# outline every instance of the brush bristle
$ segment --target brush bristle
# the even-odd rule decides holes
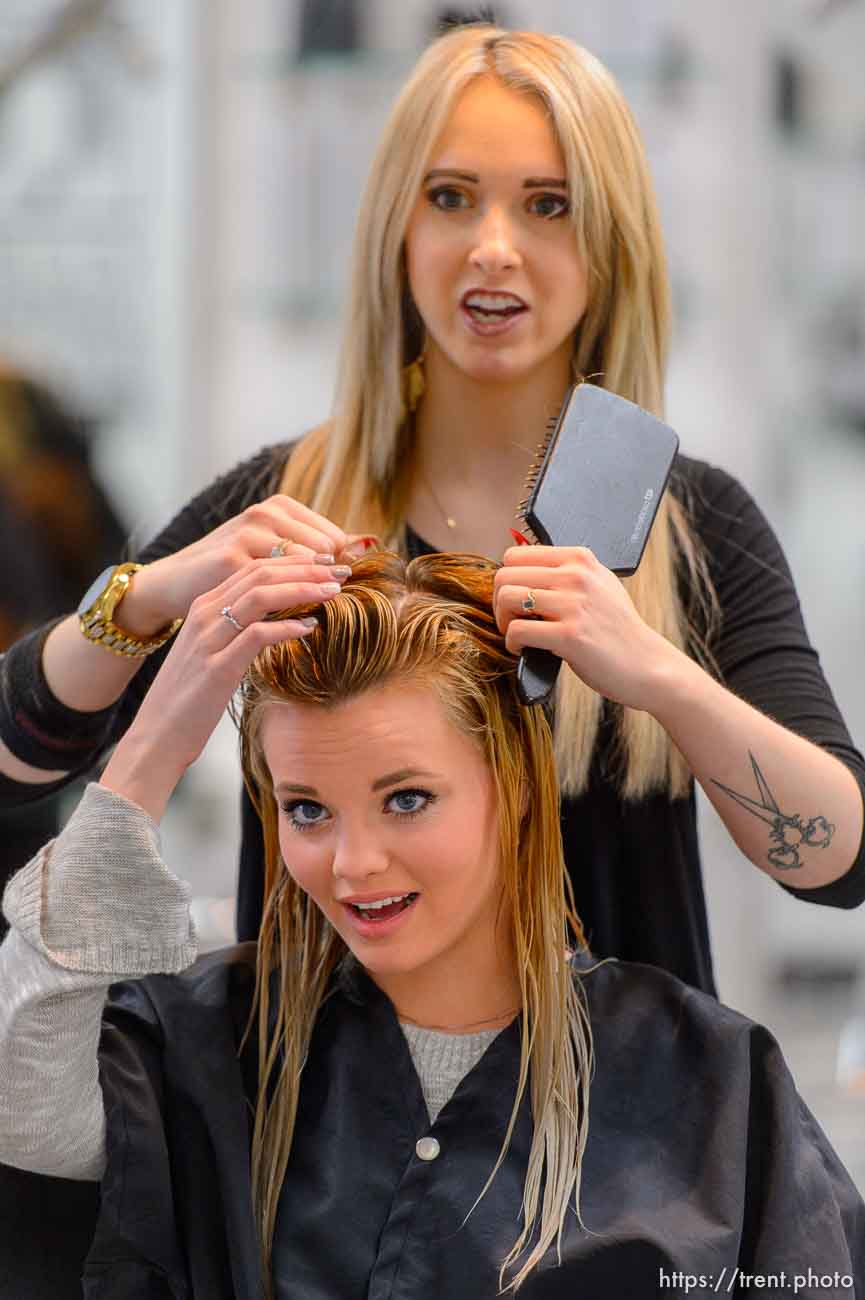
[[[553,433],[558,422],[558,417],[554,417],[547,422],[547,433],[536,445],[534,458],[527,473],[524,489],[530,495],[518,504],[518,516],[525,519],[525,511],[528,506],[530,497],[537,485],[542,465],[550,445]]]
[[[520,525],[521,530],[533,546],[539,544],[537,537],[527,519],[527,514],[528,502],[523,502],[517,511],[515,517],[521,521]]]

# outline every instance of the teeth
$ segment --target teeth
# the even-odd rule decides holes
[[[505,309],[509,307],[523,307],[523,303],[513,295],[505,294],[479,294],[471,295],[466,301],[466,305],[471,308],[476,308],[486,311],[496,311]]]
[[[354,906],[361,910],[379,910],[398,901],[401,901],[409,896],[407,893],[402,895],[395,896],[368,903],[355,903]]]

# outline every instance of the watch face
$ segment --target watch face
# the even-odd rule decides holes
[[[76,612],[83,617],[91,608],[107,586],[115,570],[116,565],[110,565],[102,571],[87,590],[78,607]]]

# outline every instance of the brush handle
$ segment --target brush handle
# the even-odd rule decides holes
[[[525,705],[545,704],[556,682],[562,660],[550,651],[534,647],[528,647],[521,652],[517,668],[517,690],[521,703]]]

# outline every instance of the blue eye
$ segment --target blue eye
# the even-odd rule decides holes
[[[283,814],[288,820],[291,829],[303,833],[325,824],[329,818],[322,816],[310,816],[310,811],[326,812],[322,804],[308,800],[296,800],[283,803],[279,806]],[[410,808],[396,807],[389,815],[395,816],[401,821],[407,821],[417,817],[436,801],[438,796],[429,791],[421,789],[403,789],[393,792],[385,801],[385,807],[395,801],[408,800],[423,800],[420,806]],[[297,813],[303,814],[299,820]]]
[[[399,816],[406,817],[412,817],[418,815],[435,797],[429,792],[421,790],[403,790],[393,793],[388,801],[407,799],[415,800],[421,799],[425,802],[420,806],[409,809],[401,806],[397,811]]]
[[[570,210],[570,205],[566,196],[552,193],[534,195],[529,201],[529,208],[534,214],[546,219],[554,219],[567,215]]]
[[[323,819],[318,816],[307,821],[306,814],[309,809],[323,811],[322,805],[314,802],[300,800],[287,803],[281,805],[282,812],[287,816],[293,829],[303,831],[321,823]],[[299,821],[296,815],[299,811],[304,813],[304,819]]]
[[[427,196],[432,205],[443,211],[456,211],[469,206],[469,199],[466,194],[452,186],[445,185],[434,188],[427,192]]]

